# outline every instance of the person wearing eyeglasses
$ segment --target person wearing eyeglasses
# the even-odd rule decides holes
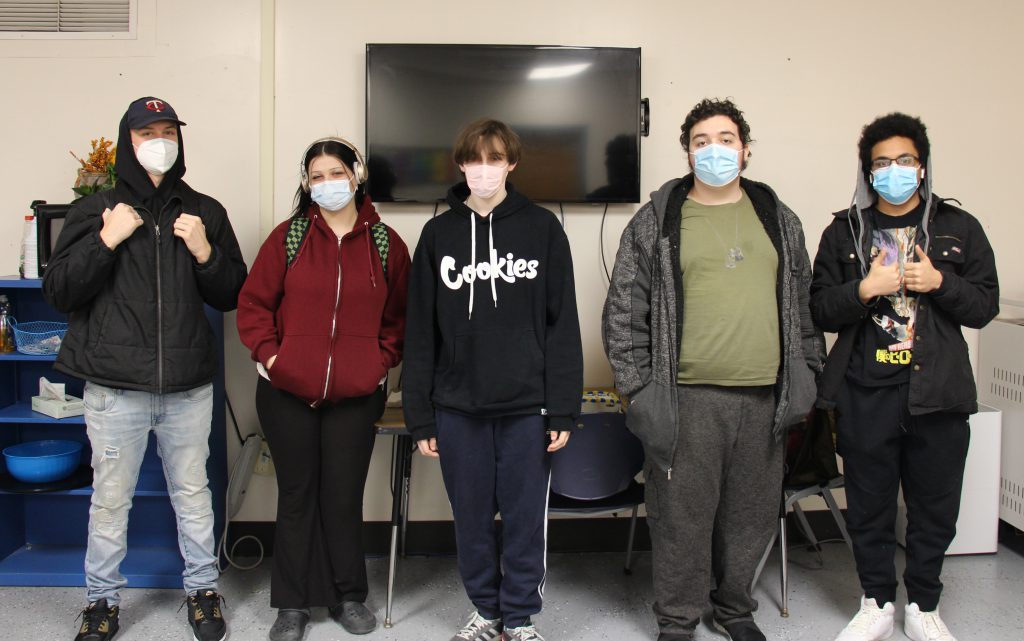
[[[860,164],[853,204],[837,213],[823,233],[813,269],[811,304],[814,320],[823,330],[838,333],[819,383],[819,406],[836,409],[838,425],[837,449],[844,462],[848,527],[863,594],[859,610],[835,641],[879,641],[893,634],[897,581],[895,569],[897,494],[902,484],[907,510],[904,633],[914,641],[956,641],[939,615],[940,577],[944,555],[955,534],[969,437],[968,415],[978,410],[976,388],[961,327],[982,328],[998,314],[998,284],[993,251],[980,223],[970,214],[933,193],[929,142],[925,125],[916,117],[893,112],[865,126],[859,142]]]

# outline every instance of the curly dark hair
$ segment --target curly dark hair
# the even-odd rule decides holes
[[[925,126],[919,118],[898,112],[894,112],[878,118],[864,127],[858,145],[862,171],[866,179],[870,182],[871,176],[872,149],[876,144],[894,137],[904,137],[912,140],[919,157],[922,166],[927,166],[928,159],[930,154],[930,146]]]
[[[737,126],[739,135],[746,147],[752,140],[750,136],[750,128],[743,115],[742,111],[729,99],[705,98],[695,105],[687,115],[681,128],[680,142],[684,150],[689,151],[690,132],[696,124],[714,116],[723,115],[731,119]]]

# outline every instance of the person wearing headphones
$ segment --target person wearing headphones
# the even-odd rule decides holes
[[[313,606],[328,606],[331,617],[352,634],[367,634],[377,626],[375,616],[365,605],[368,589],[362,539],[362,498],[375,438],[374,424],[384,409],[386,375],[402,358],[409,257],[406,245],[394,230],[384,224],[364,190],[366,163],[355,146],[340,138],[317,139],[303,151],[300,167],[301,180],[291,218],[277,226],[263,244],[239,297],[237,324],[241,341],[250,349],[260,375],[256,393],[257,412],[275,462],[278,496],[271,602],[279,614],[268,635],[271,641],[301,640]]]

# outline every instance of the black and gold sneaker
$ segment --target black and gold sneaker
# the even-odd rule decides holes
[[[187,597],[186,601],[188,606],[188,620],[193,632],[194,641],[224,641],[227,637],[226,625],[221,610],[221,603],[223,599],[217,592],[210,590],[203,590]]]
[[[74,641],[107,641],[113,638],[119,629],[118,617],[119,613],[119,606],[108,607],[106,598],[92,603],[81,613],[82,624]]]

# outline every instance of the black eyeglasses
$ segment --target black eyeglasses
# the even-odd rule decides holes
[[[901,167],[918,167],[921,161],[916,156],[908,154],[904,154],[895,159],[891,159],[886,157],[880,157],[872,160],[871,165],[872,172],[888,168],[894,162]]]

